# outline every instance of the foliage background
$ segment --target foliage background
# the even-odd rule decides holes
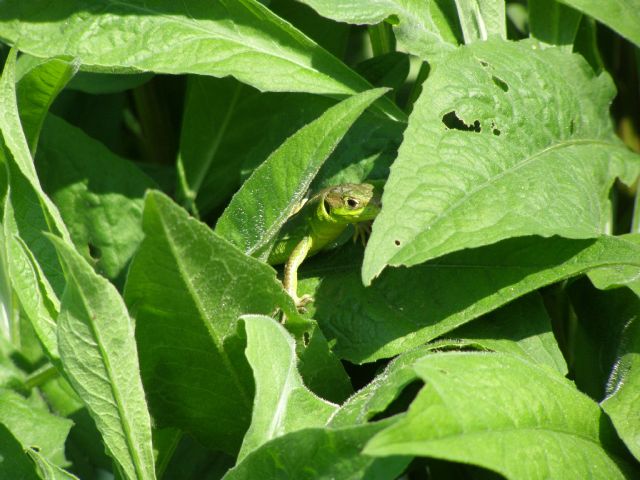
[[[430,0],[333,1],[170,0],[0,0],[0,197],[0,478],[181,478],[636,478],[640,456],[640,207],[637,180],[640,169],[640,2],[636,0]],[[349,242],[304,262],[299,289],[316,299],[307,312],[299,314],[276,277],[281,272],[263,262],[281,225],[306,193],[333,184],[386,179],[383,206],[366,249]]]

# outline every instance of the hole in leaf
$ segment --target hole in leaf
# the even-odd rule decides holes
[[[493,134],[497,136],[498,136],[502,133],[501,132],[498,128],[494,128],[492,131]]]
[[[570,123],[569,131],[570,135],[573,135],[575,131],[575,123],[573,119],[572,119]]]
[[[446,114],[442,117],[442,122],[450,129],[454,129],[464,131],[470,131],[479,132],[481,131],[480,122],[476,119],[472,125],[468,125],[462,120],[458,117],[455,111],[451,111]]]
[[[101,256],[101,252],[100,248],[96,246],[91,243],[88,243],[88,247],[90,256],[95,260],[100,260]]]
[[[303,335],[303,343],[306,348],[309,344],[310,342],[310,336],[308,332],[304,332]]]
[[[400,246],[401,242],[400,241],[396,239],[394,242],[396,246]]]
[[[499,78],[495,76],[492,76],[492,79],[495,85],[499,87],[502,91],[507,92],[509,91],[509,87],[508,84]]]
[[[480,60],[480,62],[481,66],[486,68],[487,66],[488,68],[488,63],[482,60]]]
[[[406,411],[411,403],[425,384],[422,380],[416,379],[404,387],[398,396],[381,412],[372,417],[370,421],[378,421]]]

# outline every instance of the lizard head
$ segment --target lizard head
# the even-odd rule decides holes
[[[369,183],[361,184],[343,184],[328,188],[325,194],[323,204],[328,215],[333,219],[342,223],[355,223],[373,220],[379,212],[381,207],[381,184],[380,186]]]

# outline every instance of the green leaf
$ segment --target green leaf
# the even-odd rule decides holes
[[[21,77],[17,86],[17,97],[22,125],[31,153],[35,155],[39,137],[46,116],[54,100],[75,74],[79,68],[79,63],[54,58],[36,64]],[[27,56],[22,56],[18,62],[31,59]]]
[[[59,359],[56,331],[56,319],[60,310],[60,303],[45,275],[28,246],[18,235],[18,229],[15,215],[11,200],[11,195],[7,195],[3,210],[3,251],[8,261],[6,265],[14,294],[18,299],[25,315],[29,320],[48,357],[56,363]]]
[[[623,479],[627,467],[617,454],[614,435],[597,404],[576,390],[570,382],[552,370],[534,365],[518,357],[504,354],[458,353],[441,353],[424,357],[414,365],[414,370],[427,383],[411,406],[407,416],[374,437],[365,448],[365,454],[382,456],[402,454],[426,456],[478,465],[500,473],[509,479],[536,478],[566,478]]]
[[[353,392],[351,381],[340,359],[332,352],[324,335],[317,322],[313,321],[310,330],[303,333],[301,342],[297,344],[297,353],[299,361],[298,369],[307,388],[321,397],[334,403],[343,403]]]
[[[80,480],[75,475],[71,474],[63,469],[52,463],[48,460],[36,450],[29,448],[27,453],[37,466],[40,476],[44,480]]]
[[[505,2],[501,0],[455,0],[459,19],[466,45],[476,41],[485,41],[491,36],[497,36],[506,40],[506,21]]]
[[[636,312],[634,317],[629,320],[621,334],[621,341],[613,371],[608,383],[609,394],[602,404],[602,408],[610,417],[618,433],[636,459],[640,460],[640,321],[638,317],[640,301],[636,301]]]
[[[289,333],[272,318],[258,315],[247,315],[243,317],[247,338],[246,356],[253,370],[256,390],[251,425],[244,438],[238,458],[239,462],[248,454],[266,442],[290,432],[303,429],[323,426],[338,407],[314,395],[306,388],[298,371],[295,344]]]
[[[597,400],[604,399],[601,404],[603,408],[609,415],[619,435],[636,458],[640,458],[640,322],[640,297],[624,288],[604,292],[595,290],[587,281],[573,283],[568,290],[573,308],[577,316],[570,355],[573,360],[573,376],[579,388]]]
[[[410,62],[408,54],[393,51],[385,54],[368,59],[356,65],[356,70],[374,85],[381,87],[388,87],[397,90],[401,88],[408,76],[410,69]]]
[[[44,216],[53,223],[50,231],[59,233],[68,240],[68,233],[57,210],[50,200],[43,192],[38,179],[26,138],[22,129],[22,125],[18,110],[15,80],[16,50],[12,49],[5,63],[0,83],[0,101],[4,106],[0,119],[0,131],[7,149],[10,154],[8,160],[10,170],[14,163],[36,193]],[[47,93],[54,97],[60,89],[52,89]],[[46,94],[40,93],[42,102],[47,102]],[[37,134],[37,127],[33,125],[31,134]],[[10,174],[10,184],[14,185],[11,176],[16,174]],[[25,82],[32,78],[27,75]],[[39,108],[45,108],[41,104]],[[53,97],[47,100],[52,101]]]
[[[62,299],[61,311],[58,320],[58,346],[64,370],[70,382],[87,406],[99,430],[108,453],[117,463],[127,479],[155,479],[154,460],[151,441],[151,423],[139,374],[138,356],[134,336],[133,324],[122,299],[114,287],[104,278],[96,274],[86,261],[69,245],[56,237],[50,236],[63,262],[68,284]]]
[[[371,88],[370,84],[335,57],[255,0],[224,0],[217,2],[199,2],[191,0],[177,4],[171,0],[125,0],[115,4],[109,0],[60,0],[53,6],[46,0],[35,0],[26,5],[20,0],[5,0],[0,15],[0,36],[27,53],[40,57],[67,55],[78,59],[86,70],[135,72],[146,71],[175,74],[192,73],[221,77],[230,75],[263,91],[294,91],[333,95],[351,95]],[[389,99],[381,99],[380,106],[394,118],[403,119],[404,115]]]
[[[426,2],[418,2],[411,0],[382,0],[373,2],[369,0],[361,0],[346,2],[338,0],[301,0],[323,16],[339,21],[354,24],[367,24],[372,25],[387,20],[394,26],[394,32],[399,42],[406,48],[407,52],[425,59],[454,49],[462,37],[458,29],[455,9],[443,2],[430,1]]]
[[[511,237],[531,235],[589,238],[602,234],[609,221],[609,190],[616,177],[632,183],[640,170],[640,157],[627,150],[613,133],[608,108],[614,93],[613,84],[606,73],[596,76],[582,58],[554,48],[540,49],[531,42],[511,42],[494,40],[461,47],[436,68],[424,84],[424,93],[416,104],[397,159],[392,168],[382,199],[384,207],[374,224],[363,267],[363,278],[367,284],[387,265],[415,265],[453,251],[486,245]],[[469,79],[474,80],[471,94]]]
[[[0,478],[18,478],[22,480],[37,480],[40,478],[37,474],[34,466],[29,459],[21,445],[6,426],[0,423]]]
[[[577,11],[567,6],[562,4],[557,0],[532,0],[528,2],[529,10],[529,27],[532,37],[545,44],[552,45],[563,46],[568,52],[572,51],[574,41],[582,15]]]
[[[403,390],[410,390],[416,386],[421,387],[424,383],[417,375],[412,366],[415,362],[426,355],[430,355],[434,347],[426,345],[409,351],[399,356],[390,362],[382,372],[377,375],[374,379],[348,399],[332,417],[329,424],[330,428],[337,428],[365,424],[377,415],[385,413],[386,409],[398,398]]]
[[[146,237],[132,263],[125,288],[125,298],[136,319],[136,337],[138,342],[142,375],[154,418],[159,424],[178,427],[194,434],[205,446],[235,454],[249,423],[253,394],[253,385],[250,368],[244,356],[244,340],[237,330],[239,316],[243,314],[270,314],[280,307],[292,322],[298,315],[292,301],[276,278],[275,270],[259,261],[248,257],[214,233],[205,225],[193,219],[167,197],[157,192],[149,192],[146,197],[143,218],[143,227]]]
[[[397,478],[411,459],[403,457],[376,459],[361,453],[363,447],[370,438],[394,420],[388,420],[376,423],[340,429],[307,429],[296,431],[270,441],[251,453],[224,476],[224,480],[234,480],[264,478],[276,480],[281,479],[351,479],[382,479]]]
[[[400,268],[387,271],[369,287],[363,287],[358,270],[361,260],[355,246],[314,258],[304,264],[300,272],[299,294],[312,293],[316,301],[310,307],[310,313],[319,323],[330,343],[335,341],[334,353],[357,364],[393,356],[431,340],[520,296],[544,286],[600,267],[621,264],[637,265],[640,252],[635,242],[615,237],[602,237],[596,240],[572,240],[553,238],[526,237],[507,240],[494,245],[454,253],[428,263],[408,269]]]
[[[521,298],[470,323],[464,325],[446,334],[445,338],[461,339],[458,347],[462,348],[469,344],[480,346],[485,349],[520,356],[530,362],[548,366],[556,370],[562,375],[566,375],[568,371],[566,362],[555,339],[552,329],[551,322],[540,296],[534,293]],[[447,345],[447,340],[443,340],[443,346]]]
[[[634,266],[622,265],[615,265],[615,266],[594,270],[589,273],[589,278],[598,289],[608,289],[621,287],[625,286],[631,289],[635,294],[640,296],[640,269]],[[640,235],[634,234],[621,236],[622,238],[640,245]]]
[[[236,194],[218,221],[215,231],[244,251],[250,254],[266,249],[291,213],[300,203],[321,166],[354,122],[370,104],[384,93],[387,89],[375,89],[349,98],[330,108],[319,118],[301,129],[284,143],[261,165],[257,168]]]
[[[98,272],[114,280],[121,275],[143,238],[141,224],[144,192],[148,189],[157,188],[157,184],[130,162],[116,155],[78,128],[53,115],[49,115],[45,124],[37,161],[37,168],[44,187],[58,207],[74,243],[87,259],[93,258]]]
[[[80,71],[72,78],[66,88],[95,95],[117,93],[136,88],[144,84],[153,78],[153,73],[125,74],[119,75]]]
[[[600,0],[557,0],[568,5],[593,17],[611,28],[640,47],[640,0],[610,0],[603,2]]]
[[[6,426],[20,443],[25,450],[31,447],[37,447],[42,455],[57,465],[62,465],[66,463],[65,454],[65,441],[73,424],[70,420],[55,416],[45,409],[36,405],[14,392],[7,390],[0,390],[0,423]]]

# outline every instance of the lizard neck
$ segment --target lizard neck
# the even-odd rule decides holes
[[[348,224],[337,220],[329,215],[324,206],[324,195],[319,195],[317,199],[317,203],[314,207],[314,213],[310,218],[310,227],[313,233],[312,236],[314,239],[313,249],[319,249],[338,238],[344,231],[347,228]]]

